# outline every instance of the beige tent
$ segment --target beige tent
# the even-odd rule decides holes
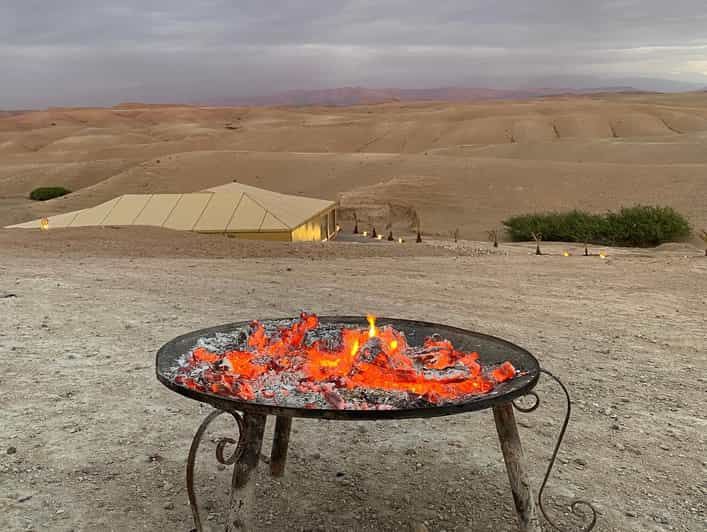
[[[127,194],[91,208],[49,217],[49,228],[93,226],[153,226],[206,233],[224,233],[242,238],[293,241],[325,240],[334,236],[336,224],[335,202],[317,199],[282,194],[237,183],[231,183],[196,193],[180,194]],[[40,219],[9,227],[17,228],[39,228]]]

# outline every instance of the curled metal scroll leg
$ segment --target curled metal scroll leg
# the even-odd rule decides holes
[[[228,412],[220,410],[213,410],[204,420],[199,427],[194,437],[189,451],[186,474],[187,493],[190,507],[194,523],[194,531],[199,532],[203,532],[203,530],[196,498],[194,490],[194,470],[197,453],[205,432],[208,427],[214,419],[225,413],[229,413],[234,417],[239,429],[239,437],[238,441],[228,438],[222,438],[217,442],[216,453],[216,457],[219,462],[224,465],[231,465],[235,463],[243,452],[245,440],[244,422],[242,416],[236,412]],[[225,446],[231,444],[237,444],[233,453],[228,457],[224,457],[224,452]]]
[[[543,497],[546,486],[554,466],[558,453],[563,441],[570,420],[571,412],[571,399],[568,391],[564,384],[555,375],[544,369],[539,370],[552,379],[559,385],[565,395],[566,403],[566,412],[562,427],[556,441],[551,458],[545,473],[538,495],[538,506],[544,518],[551,527],[559,532],[564,532],[564,529],[555,523],[548,515],[544,507]],[[570,507],[573,514],[585,520],[587,516],[580,508],[588,509],[590,518],[588,523],[580,529],[583,532],[589,532],[595,527],[597,519],[597,511],[591,503],[585,500],[577,499],[572,502]],[[523,406],[513,402],[513,406],[518,410],[522,412],[531,412],[537,409],[539,405],[539,396],[534,392],[529,393],[534,399],[534,403],[529,406]]]

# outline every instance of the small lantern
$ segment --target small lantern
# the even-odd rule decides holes
[[[49,219],[45,217],[40,220],[40,228],[43,232],[44,231],[48,230],[49,226]]]
[[[380,234],[375,237],[379,240],[383,240],[383,236],[384,235]]]
[[[400,244],[404,243],[404,239],[401,237],[400,236],[397,240]]]
[[[368,237],[368,233],[369,235],[368,231],[365,231],[365,229],[362,234],[363,237]]]
[[[570,256],[570,253],[568,251],[564,251],[563,254],[563,256],[568,257]]]
[[[606,255],[603,251],[599,253],[599,257],[602,259],[606,259]]]

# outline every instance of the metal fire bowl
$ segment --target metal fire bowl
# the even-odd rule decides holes
[[[422,345],[425,339],[436,333],[451,341],[456,349],[469,352],[476,351],[479,355],[479,362],[484,366],[510,361],[521,374],[513,379],[496,385],[491,392],[471,396],[463,401],[440,405],[388,410],[344,410],[329,408],[313,409],[277,404],[258,403],[190,389],[172,381],[169,373],[177,364],[177,359],[195,347],[198,339],[211,336],[217,333],[229,333],[246,327],[250,322],[238,322],[195,331],[175,338],[160,348],[156,358],[156,375],[160,382],[177,393],[202,402],[208,403],[221,410],[248,412],[258,414],[291,417],[334,419],[339,420],[367,420],[435,417],[485,409],[510,401],[529,392],[539,380],[540,368],[537,359],[525,349],[499,338],[458,328],[426,322],[399,319],[377,318],[376,323],[379,327],[389,325],[404,333],[410,346]],[[364,317],[333,317],[319,317],[320,323],[340,325],[346,327],[368,328],[368,323]],[[261,320],[265,322],[283,320]]]

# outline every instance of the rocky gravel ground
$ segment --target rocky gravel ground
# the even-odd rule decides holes
[[[154,352],[170,338],[196,328],[245,319],[293,315],[303,309],[325,314],[371,313],[447,323],[499,335],[528,348],[570,387],[574,403],[572,422],[546,493],[545,508],[561,522],[572,522],[567,507],[575,496],[594,501],[600,514],[596,531],[704,531],[707,488],[706,433],[707,259],[691,255],[583,257],[536,257],[518,253],[481,256],[221,259],[112,257],[17,255],[15,248],[0,257],[0,531],[189,530],[192,524],[184,486],[184,468],[191,437],[209,409],[159,385],[154,374]],[[426,420],[351,422],[295,420],[285,478],[272,480],[261,466],[258,478],[257,529],[265,531],[509,531],[517,529],[509,487],[490,411]],[[543,403],[535,413],[517,415],[534,485],[538,487],[562,421],[564,402],[557,387],[543,378],[537,389]],[[215,439],[235,430],[221,419],[209,432],[196,467],[205,523],[216,530],[220,527],[230,472],[214,460]]]

